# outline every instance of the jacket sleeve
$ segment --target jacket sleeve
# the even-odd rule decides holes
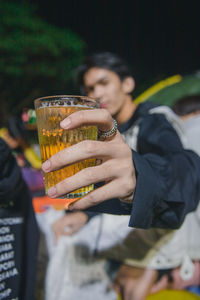
[[[136,188],[132,208],[129,226],[133,227],[144,228],[156,227],[177,229],[183,222],[186,214],[196,209],[200,198],[200,159],[197,154],[189,150],[184,150],[177,134],[173,128],[162,115],[154,114],[145,118],[145,122],[141,123],[138,139],[138,152],[133,151],[133,161],[136,171],[136,179],[137,177]]]

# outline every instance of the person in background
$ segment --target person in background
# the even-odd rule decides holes
[[[31,125],[26,121],[30,121],[26,118],[25,120],[18,116],[13,116],[8,119],[6,126],[0,129],[0,135],[5,142],[7,143],[11,150],[13,155],[14,156],[22,174],[23,179],[26,183],[31,194],[34,211],[35,213],[35,201],[40,197],[44,197],[45,194],[43,178],[41,170],[41,162],[40,158],[36,152],[32,145],[33,139],[31,139],[33,136],[33,131],[34,127],[33,120],[32,121],[31,134],[26,125]],[[36,214],[37,225],[39,225],[39,240],[37,262],[36,291],[35,296],[38,300],[45,298],[39,295],[43,293],[44,287],[44,273],[45,273],[47,257],[43,234],[40,228],[40,224],[38,221],[38,215]]]
[[[132,99],[131,93],[134,87],[134,81],[131,74],[122,63],[120,59],[114,55],[107,53],[102,53],[93,56],[88,59],[87,63],[79,68],[79,83],[81,84],[81,88],[87,95],[99,98],[101,106],[109,110],[118,122],[119,126],[124,134],[125,138],[129,139],[129,143],[135,143],[135,149],[137,144],[137,133],[140,126],[134,126],[134,130],[131,128],[132,122],[138,123],[142,121],[143,118],[148,116],[148,110],[155,108],[155,105],[148,103],[141,105],[137,108]],[[155,270],[146,270],[140,267],[130,268],[126,265],[122,265],[118,278],[118,287],[120,286],[119,281],[123,273],[123,280],[125,274],[131,274],[135,276],[134,283],[131,277],[132,286],[136,293],[136,290],[143,294],[149,291],[158,276],[158,272]],[[78,231],[88,219],[87,212],[78,212],[74,212],[70,217],[70,214],[65,215],[60,219],[54,223],[53,228],[57,239],[60,235],[70,235]],[[121,78],[128,78],[128,93],[124,92],[123,79]],[[127,294],[127,290],[130,289],[127,277],[125,281],[126,287],[123,283],[123,292]],[[157,138],[161,138],[162,134],[156,127],[155,130],[155,135],[159,133]],[[158,120],[158,114],[154,115],[152,113],[151,118],[155,118],[154,123]],[[160,112],[160,117],[162,116],[166,123],[165,115]],[[145,281],[147,289],[145,291],[143,285]],[[123,122],[126,118],[126,113],[128,118],[128,122]],[[122,70],[124,77],[120,74],[119,70]],[[143,144],[143,148],[148,147],[148,145]],[[125,91],[127,91],[127,86],[125,85]],[[158,147],[158,152],[162,149]],[[165,233],[160,232],[160,236]],[[150,139],[150,141],[155,143],[156,142]],[[127,108],[124,110],[123,105]],[[171,224],[167,226],[171,228]],[[124,247],[123,242],[121,247]],[[168,124],[169,128],[173,130]],[[134,115],[131,118],[130,115]],[[78,217],[76,219],[76,213]],[[141,151],[143,151],[141,146]]]
[[[6,142],[12,150],[12,152],[15,157],[17,162],[21,169],[24,179],[28,185],[33,195],[40,193],[44,194],[44,186],[42,174],[41,169],[41,161],[39,157],[31,146],[28,137],[28,132],[23,122],[19,116],[13,116],[8,119],[7,126],[0,129],[0,135]]]
[[[199,137],[200,131],[199,133],[200,115],[200,95],[189,95],[182,98],[175,102],[172,108],[175,113],[180,117],[183,122],[183,126],[186,128],[187,132],[188,144],[190,149],[193,149],[199,153],[200,141]]]
[[[3,139],[0,138],[0,242],[0,299],[11,299],[34,300],[37,255],[38,239],[38,230],[32,205],[32,199],[28,188],[22,177],[22,175],[14,157],[12,154],[10,149]]]
[[[173,110],[183,121],[194,117],[196,116],[198,117],[200,113],[200,95],[196,95],[188,95],[176,100],[172,107]]]
[[[129,226],[141,228],[159,227],[164,228],[178,228],[182,223],[187,213],[196,209],[200,197],[200,158],[193,152],[184,150],[180,140],[175,130],[163,114],[152,114],[148,112],[156,105],[147,102],[137,106],[134,102],[131,95],[135,87],[135,81],[127,66],[122,59],[111,53],[100,53],[89,57],[79,69],[78,80],[83,92],[90,97],[98,99],[102,109],[81,111],[74,113],[61,122],[61,127],[66,130],[74,128],[84,124],[97,124],[101,141],[84,141],[61,151],[56,154],[43,164],[43,171],[48,172],[83,159],[94,157],[101,160],[101,164],[91,168],[87,168],[53,187],[48,192],[50,197],[56,197],[91,183],[105,182],[106,183],[85,196],[75,203],[71,204],[69,209],[82,210],[91,207],[93,211],[104,212],[115,214],[130,214]],[[118,131],[112,117],[116,119],[118,126]]]

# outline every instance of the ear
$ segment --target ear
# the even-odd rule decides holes
[[[135,82],[133,78],[134,77],[126,77],[122,82],[122,88],[125,94],[129,94],[132,93],[135,88]]]

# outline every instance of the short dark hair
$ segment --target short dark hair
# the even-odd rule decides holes
[[[172,107],[173,111],[180,116],[182,116],[195,112],[199,110],[200,112],[200,95],[190,95],[183,97],[176,101]]]
[[[94,67],[97,67],[109,70],[115,73],[119,76],[120,80],[122,81],[127,77],[133,77],[131,69],[125,61],[117,55],[113,53],[109,52],[100,52],[91,55],[87,57],[86,58],[82,65],[79,66],[76,71],[75,78],[76,84],[79,86],[81,93],[85,93],[84,84],[84,83],[83,79],[86,72],[90,69]]]

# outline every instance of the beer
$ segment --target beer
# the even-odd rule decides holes
[[[72,101],[71,106],[65,101],[60,105],[62,103],[55,101],[48,102],[48,105],[40,105],[40,107],[36,108],[36,112],[38,132],[40,148],[41,152],[41,158],[42,162],[48,160],[51,156],[60,151],[68,147],[84,140],[97,140],[97,126],[82,126],[76,129],[70,130],[65,130],[60,127],[60,122],[72,113],[80,110],[91,109],[91,107],[85,105],[79,105],[79,101],[75,106]],[[65,168],[48,173],[44,173],[45,189],[47,190],[51,187],[55,185],[59,182],[87,167],[95,166],[95,159],[91,158],[65,167]],[[90,186],[83,187],[68,194],[62,197],[68,199],[80,198],[89,192],[93,190],[93,185],[88,185]]]

